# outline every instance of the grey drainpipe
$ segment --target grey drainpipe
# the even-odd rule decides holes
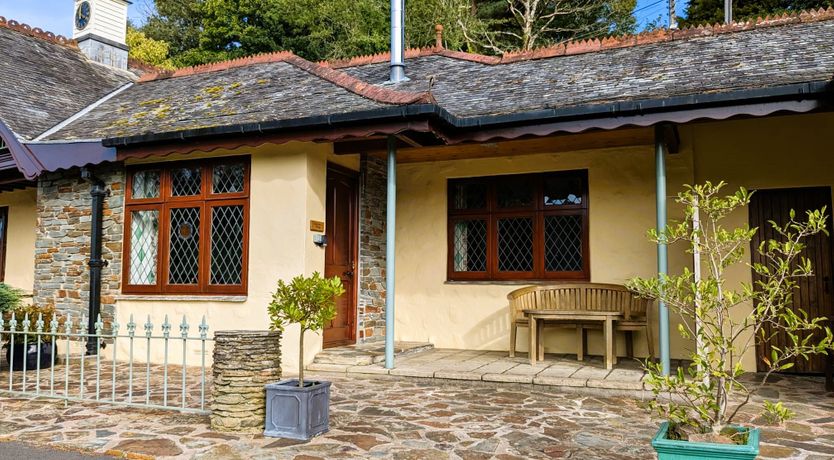
[[[86,355],[98,355],[98,342],[95,338],[96,326],[101,310],[101,292],[102,268],[107,266],[108,262],[102,259],[102,239],[104,199],[111,193],[105,187],[104,182],[97,177],[87,168],[82,168],[80,177],[91,185],[92,210],[91,223],[91,242],[89,266],[89,293],[88,316],[88,338],[86,346]]]

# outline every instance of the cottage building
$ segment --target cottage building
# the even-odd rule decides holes
[[[347,288],[337,317],[320,338],[308,341],[310,359],[324,347],[383,340],[386,330],[386,297],[395,303],[394,339],[429,342],[438,347],[507,350],[511,329],[506,294],[520,285],[558,281],[621,283],[634,276],[654,276],[658,271],[656,247],[646,239],[646,230],[656,226],[658,207],[680,218],[673,196],[685,185],[710,180],[761,190],[749,212],[732,216],[733,223],[760,226],[790,210],[831,206],[834,163],[831,144],[834,65],[834,9],[749,22],[571,43],[502,57],[474,55],[436,47],[405,52],[407,82],[388,83],[388,54],[315,64],[285,51],[169,72],[140,74],[128,68],[123,38],[97,12],[126,20],[121,0],[89,0],[78,3],[75,42],[0,17],[0,213],[3,280],[33,293],[33,301],[77,317],[89,311],[94,192],[103,191],[101,313],[105,322],[205,316],[214,329],[264,329],[267,325],[266,307],[277,280],[315,271],[342,278]],[[834,316],[832,249],[827,236],[811,244],[818,275],[800,287],[811,313]],[[573,333],[547,335],[546,351],[573,351]],[[290,329],[284,338],[284,366],[294,368],[298,331]],[[683,248],[669,248],[669,271],[677,271],[688,263]],[[685,356],[689,345],[673,334],[666,350],[673,358]],[[637,333],[634,354],[648,355],[646,338]],[[591,330],[588,351],[601,353],[601,339]],[[751,271],[740,268],[731,274],[737,282],[751,281]],[[386,275],[393,273],[395,298],[386,295]],[[813,361],[797,371],[821,372],[821,362]],[[742,357],[746,369],[756,369],[756,354]],[[396,209],[395,227],[387,227],[387,209]],[[396,197],[390,200],[386,188],[395,183]],[[626,352],[625,337],[618,337],[620,353]],[[649,313],[657,337],[658,315]]]

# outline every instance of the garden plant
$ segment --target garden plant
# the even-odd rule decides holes
[[[796,360],[826,353],[832,348],[832,335],[823,318],[809,317],[803,305],[794,304],[799,279],[815,276],[810,262],[803,254],[807,237],[827,232],[825,208],[808,211],[800,218],[792,210],[788,223],[769,222],[777,238],[764,241],[752,249],[750,245],[758,229],[743,225],[730,229],[724,224],[733,213],[744,212],[753,194],[742,188],[726,197],[722,195],[723,182],[716,184],[708,183],[686,187],[676,200],[685,207],[685,220],[672,223],[663,231],[650,230],[650,239],[659,244],[684,243],[692,257],[692,269],[684,268],[681,274],[647,278],[633,278],[628,284],[630,289],[642,296],[662,301],[683,320],[677,327],[680,335],[695,342],[691,365],[664,375],[660,364],[647,361],[648,382],[657,398],[649,404],[670,422],[669,439],[744,444],[747,431],[733,426],[732,422],[758,389],[767,382],[772,373],[790,369]],[[758,344],[767,344],[768,352],[761,359],[767,368],[753,384],[743,377],[742,356]],[[728,270],[740,264],[754,273],[752,283],[729,284]],[[779,402],[767,401],[765,419],[782,420],[792,414]],[[747,249],[758,252],[760,262],[750,262]],[[779,347],[771,339],[778,335],[788,338]]]
[[[339,277],[325,278],[315,271],[310,277],[298,276],[292,279],[288,284],[279,279],[277,289],[273,294],[272,300],[268,308],[271,329],[283,331],[288,324],[298,324],[301,329],[299,343],[299,368],[298,387],[304,387],[304,336],[307,331],[321,331],[329,321],[333,320],[336,314],[336,298],[345,292],[341,281]]]

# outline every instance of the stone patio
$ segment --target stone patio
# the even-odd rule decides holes
[[[362,351],[344,347],[336,350],[345,358],[341,362],[316,361],[306,368],[311,371],[344,373],[349,376],[370,375],[385,375],[444,380],[462,380],[540,385],[568,389],[589,389],[612,395],[626,395],[642,397],[651,395],[644,386],[645,373],[638,359],[620,358],[614,369],[609,371],[605,367],[601,356],[591,356],[580,362],[574,354],[546,354],[545,360],[531,367],[525,353],[519,353],[513,358],[507,357],[507,352],[446,349],[427,349],[421,352],[397,356],[394,369],[385,369],[383,363],[367,361],[357,365],[358,359],[347,359],[351,356],[361,355]],[[673,368],[686,363],[673,361]]]
[[[558,458],[587,459],[640,459],[655,458],[648,442],[658,425],[638,399],[602,397],[566,393],[552,386],[436,379],[423,379],[315,374],[332,379],[331,432],[307,442],[214,432],[209,429],[207,416],[182,414],[170,411],[131,409],[84,403],[65,403],[53,400],[0,397],[0,441],[18,441],[61,449],[77,449],[136,459],[160,458],[195,459],[284,459],[307,460],[348,458],[423,459],[503,460]],[[773,385],[767,389],[767,397],[782,400],[799,416],[782,427],[762,426],[762,458],[787,458],[813,460],[834,457],[834,395],[824,393],[822,378],[776,377]],[[761,407],[760,397],[740,413],[738,423],[756,423]]]

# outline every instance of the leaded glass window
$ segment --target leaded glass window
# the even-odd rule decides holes
[[[241,163],[232,163],[230,164],[219,164],[214,166],[212,173],[212,194],[240,193],[244,191],[245,175],[245,164]]]
[[[197,285],[199,280],[200,232],[201,208],[172,208],[169,214],[169,246],[168,283],[172,285]]]
[[[234,206],[217,206],[212,209],[211,240],[211,257],[210,278],[212,284],[221,285],[236,285],[241,283],[242,267],[244,215],[244,208],[241,204]]]
[[[158,249],[159,237],[159,210],[138,210],[130,212],[130,249],[129,284],[146,286],[156,284],[157,280]]]
[[[132,176],[131,187],[132,199],[145,199],[158,198],[160,195],[161,175],[159,170],[145,170],[143,171],[138,171]]]
[[[454,240],[453,244],[454,258],[453,264],[455,272],[486,272],[487,262],[487,222],[483,219],[460,220],[453,224]]]
[[[534,263],[533,256],[533,217],[518,217],[516,218],[497,218],[497,228],[498,272],[532,272]]]
[[[184,167],[171,170],[171,194],[175,197],[181,197],[199,195],[202,189],[202,169],[198,166],[192,167]]]
[[[449,249],[448,276],[450,280],[551,279],[588,279],[589,269],[587,254],[588,228],[588,183],[586,170],[561,172],[455,179],[450,180],[448,185]]]
[[[125,256],[126,264],[123,287],[125,293],[246,294],[247,232],[249,158],[236,158],[138,167],[129,171],[126,203],[127,219]]]

